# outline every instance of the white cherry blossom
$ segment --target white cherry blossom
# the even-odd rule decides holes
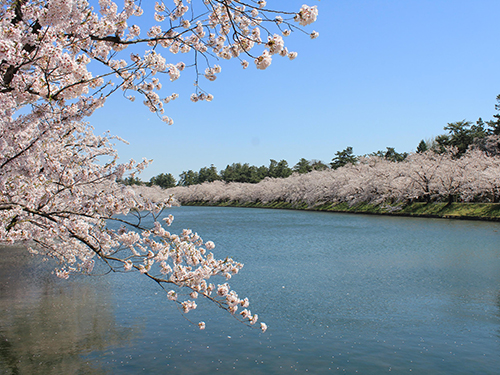
[[[211,241],[205,242],[195,233],[171,234],[160,224],[163,210],[172,204],[172,198],[151,190],[147,193],[124,186],[118,182],[123,177],[140,173],[151,161],[120,163],[112,142],[122,140],[109,134],[97,135],[86,121],[95,111],[104,106],[108,97],[120,90],[130,102],[141,96],[145,106],[169,125],[174,121],[165,113],[167,104],[179,96],[175,93],[162,93],[185,72],[191,72],[198,81],[198,68],[211,81],[222,71],[219,65],[213,65],[212,56],[230,60],[246,54],[257,60],[257,69],[269,68],[272,54],[278,54],[286,48],[278,32],[280,23],[288,29],[296,29],[313,21],[318,13],[315,8],[303,8],[297,13],[269,10],[265,1],[253,2],[222,0],[205,0],[194,6],[189,1],[157,2],[125,0],[120,6],[112,0],[46,0],[34,1],[0,0],[0,222],[0,243],[25,243],[32,253],[57,259],[61,265],[55,272],[60,278],[68,278],[74,272],[91,273],[95,260],[99,260],[112,270],[138,272],[164,286],[173,287],[166,295],[186,313],[198,306],[186,296],[203,296],[233,314],[242,301],[226,282],[216,289],[210,278],[228,279],[242,268],[242,264],[228,258],[219,261],[212,252],[214,246]],[[140,5],[153,9],[156,24],[133,22],[144,13]],[[192,101],[211,101],[214,96],[202,90],[197,83]],[[151,228],[142,225],[146,216],[153,223]],[[109,222],[128,225],[115,229],[109,226]],[[246,323],[255,323],[255,316],[247,316]],[[170,225],[174,217],[167,216],[164,225]],[[201,54],[207,59],[197,59]]]

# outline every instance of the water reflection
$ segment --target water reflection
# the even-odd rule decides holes
[[[233,354],[246,353],[247,362],[239,356],[238,368],[254,371],[256,362],[251,366],[252,357],[267,374],[309,370],[314,373],[342,371],[374,374],[392,372],[400,373],[409,371],[432,374],[451,373],[457,374],[490,373],[500,365],[498,332],[500,325],[497,306],[498,286],[500,282],[500,260],[498,253],[498,223],[484,223],[345,215],[268,210],[181,208],[174,214],[181,222],[184,215],[196,224],[197,231],[218,244],[218,248],[228,249],[246,263],[242,273],[231,281],[236,290],[250,290],[253,306],[271,327],[261,339],[260,348],[247,333],[242,351],[236,350],[236,340],[231,339]]]
[[[4,250],[0,252],[0,373],[99,374],[103,373],[130,374],[144,373],[193,374],[219,373],[284,374],[307,371],[316,374],[336,372],[375,374],[387,373],[464,374],[495,374],[500,366],[500,268],[498,223],[483,223],[268,210],[258,210],[200,207],[178,207],[173,210],[177,220],[169,230],[177,233],[188,222],[207,240],[215,240],[217,258],[232,255],[246,264],[242,272],[230,284],[252,301],[252,308],[271,328],[264,334],[243,326],[208,302],[199,300],[200,309],[190,312],[188,318],[195,322],[205,320],[208,329],[201,331],[187,322],[156,285],[135,274],[116,274],[96,279],[82,277],[60,282],[28,257],[22,258]]]
[[[98,278],[82,277],[67,281],[60,280],[50,274],[50,265],[31,257],[24,248],[17,247],[1,247],[0,252],[0,328],[0,368],[3,374],[103,374],[108,373],[104,367],[87,362],[84,356],[90,352],[107,350],[110,346],[122,345],[132,338],[134,331],[116,325],[112,307],[109,303],[110,293]]]

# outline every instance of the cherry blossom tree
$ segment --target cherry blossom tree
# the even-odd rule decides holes
[[[162,210],[171,204],[171,198],[152,200],[135,190],[117,183],[117,179],[140,172],[150,161],[119,163],[112,142],[121,140],[108,134],[96,135],[86,121],[112,94],[121,92],[127,100],[133,101],[137,95],[148,108],[169,125],[174,122],[165,112],[165,105],[179,96],[175,93],[160,97],[161,85],[176,80],[185,69],[193,74],[196,84],[190,99],[194,101],[212,101],[213,95],[202,89],[201,78],[212,82],[222,70],[218,61],[236,59],[246,69],[252,62],[258,70],[268,68],[276,56],[295,58],[298,54],[287,50],[283,37],[298,32],[306,32],[301,28],[314,22],[318,14],[316,7],[303,6],[296,12],[280,11],[267,7],[266,1],[210,0],[179,0],[152,2],[126,0],[120,5],[110,0],[89,1],[83,0],[0,0],[0,222],[0,241],[26,243],[32,253],[57,259],[61,263],[55,273],[65,279],[73,272],[91,272],[96,258],[114,271],[137,271],[158,283],[185,313],[195,308],[198,295],[207,298],[249,324],[257,323],[257,315],[248,311],[248,300],[240,297],[225,283],[214,285],[209,278],[219,275],[227,279],[239,271],[243,265],[230,258],[217,260],[211,251],[215,247],[211,241],[205,242],[197,234],[187,230],[178,235],[169,233],[165,228],[174,219],[171,215],[161,220]],[[134,21],[144,13],[141,5],[154,8],[154,20],[148,30],[142,30]],[[107,224],[112,221],[124,224],[115,231]],[[151,228],[144,225],[146,216],[154,223]],[[313,31],[307,34],[313,39],[319,35]]]
[[[469,150],[462,157],[458,158],[456,149],[449,149],[444,153],[429,151],[411,154],[402,162],[391,161],[379,156],[362,157],[357,164],[349,164],[338,168],[301,174],[295,173],[287,178],[267,178],[257,184],[243,183],[225,183],[220,181],[185,187],[177,187],[166,191],[174,194],[180,203],[205,202],[212,204],[229,201],[242,203],[253,202],[269,203],[274,202],[286,202],[296,205],[306,204],[310,207],[327,203],[348,203],[352,205],[360,203],[382,204],[389,203],[410,203],[414,201],[429,202],[498,202],[500,198],[500,158],[478,149]]]

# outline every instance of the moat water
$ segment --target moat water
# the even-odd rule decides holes
[[[60,280],[50,273],[51,265],[31,257],[21,247],[0,248],[0,374],[186,374],[229,373],[273,374],[304,373],[320,374],[336,372],[370,374],[400,373],[451,374],[497,374],[500,368],[500,223],[387,217],[297,211],[207,207],[175,207],[168,211],[176,217],[171,232],[188,227],[216,243],[215,255],[220,258],[230,256],[246,265],[229,283],[242,296],[250,297],[251,309],[270,327],[266,333],[246,327],[207,301],[199,301],[199,308],[184,316],[157,285],[139,275],[111,274],[100,276],[75,276],[67,280]],[[208,327],[202,332],[186,319],[196,323],[203,319]]]

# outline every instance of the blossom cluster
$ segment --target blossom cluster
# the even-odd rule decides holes
[[[112,256],[107,258],[122,262],[124,271],[137,270],[161,284],[171,284],[176,287],[190,290],[185,299],[181,299],[181,294],[173,290],[168,290],[167,298],[178,303],[185,314],[197,308],[196,299],[201,296],[209,299],[239,318],[236,314],[239,307],[245,308],[249,306],[248,298],[240,299],[237,293],[231,289],[227,282],[216,285],[209,280],[215,276],[220,276],[228,280],[239,272],[244,265],[230,258],[216,259],[212,251],[216,245],[211,241],[204,242],[198,234],[186,229],[179,235],[173,234],[163,228],[157,220],[151,230],[144,230],[141,234],[123,229],[114,235],[113,239],[120,244],[120,248],[115,247]],[[240,313],[239,319],[252,325],[256,323],[258,318],[257,314],[252,315],[245,309],[246,313]],[[170,215],[163,219],[167,225],[171,224],[174,216]],[[265,331],[266,325],[262,322],[261,329]],[[199,328],[204,329],[206,324],[202,324]]]
[[[194,67],[197,90],[190,99],[211,101],[214,97],[201,89],[198,82],[199,60],[206,63],[205,79],[214,81],[222,68],[212,60],[239,59],[245,68],[249,64],[240,57],[246,55],[255,60],[258,69],[268,68],[275,54],[294,58],[297,53],[287,51],[280,33],[287,35],[314,21],[317,16],[316,8],[303,6],[299,12],[279,12],[267,9],[267,1],[183,0],[148,2],[125,0],[120,8],[113,0],[0,0],[0,243],[23,242],[30,246],[32,253],[55,258],[62,264],[54,273],[65,279],[73,272],[91,272],[96,258],[114,270],[137,271],[161,284],[169,284],[190,291],[190,299],[182,300],[175,291],[167,296],[180,304],[185,313],[196,308],[195,297],[202,295],[235,315],[239,306],[246,307],[249,300],[242,300],[225,284],[215,285],[208,280],[216,275],[228,279],[243,267],[230,258],[218,261],[211,251],[213,243],[205,243],[194,233],[186,231],[179,235],[169,234],[159,222],[162,210],[170,205],[170,198],[156,197],[151,199],[118,183],[119,179],[142,171],[151,161],[120,163],[112,142],[121,140],[106,134],[100,136],[84,121],[106,103],[107,97],[120,90],[126,99],[134,101],[138,94],[146,106],[168,124],[174,123],[165,113],[165,105],[179,96],[175,93],[162,94],[166,82],[159,77],[167,76],[167,83],[178,80],[186,67]],[[141,4],[154,12],[154,23],[142,29],[133,20],[147,13]],[[246,313],[238,315],[253,325],[257,320],[257,314]],[[122,221],[127,225],[118,230],[109,229],[109,221]],[[154,229],[142,227],[146,215],[154,221]],[[174,218],[167,217],[163,225],[169,225]],[[128,215],[128,219],[118,219],[118,215]],[[262,51],[254,52],[259,45]]]
[[[210,81],[214,81],[221,68],[211,63],[211,56],[221,60],[239,59],[245,68],[249,65],[244,56],[254,60],[257,69],[265,69],[271,65],[273,56],[278,55],[294,59],[298,53],[288,51],[282,37],[316,21],[318,13],[316,6],[303,5],[298,12],[278,12],[267,9],[266,1],[251,2],[224,0],[207,0],[201,1],[173,0],[173,7],[165,1],[155,2],[154,9],[155,24],[144,30],[134,22],[134,18],[143,15],[144,10],[135,0],[125,0],[122,9],[112,0],[99,0],[99,9],[96,13],[87,0],[55,0],[21,2],[10,0],[0,0],[0,73],[3,77],[2,89],[16,100],[16,105],[25,105],[42,99],[60,105],[73,100],[87,116],[95,109],[89,98],[104,99],[117,90],[126,91],[125,97],[135,100],[134,92],[144,97],[143,103],[167,123],[172,124],[171,117],[164,116],[166,97],[160,97],[161,86],[156,76],[161,73],[167,73],[171,81],[177,81],[186,65],[183,59],[166,61],[164,51],[174,56],[180,53],[193,62],[187,65],[198,67],[197,56],[202,55],[207,65],[204,76]],[[198,77],[196,73],[196,91],[192,97],[204,100],[213,96],[199,97]],[[97,62],[100,66],[97,74],[88,68],[91,62]],[[144,45],[149,48],[141,54],[136,49],[136,45]],[[134,53],[128,54],[122,51],[134,45]],[[311,38],[318,37],[315,31],[310,34]]]
[[[161,194],[151,197],[117,182],[126,173],[138,173],[150,163],[146,160],[140,163],[117,164],[117,156],[111,144],[111,136],[94,136],[92,128],[79,122],[72,122],[74,129],[68,133],[68,128],[58,126],[54,118],[50,128],[43,122],[49,119],[46,113],[42,120],[35,121],[35,115],[23,115],[12,121],[0,120],[5,131],[10,127],[17,128],[16,139],[2,138],[3,153],[0,157],[0,188],[2,192],[0,199],[0,238],[3,243],[26,243],[33,254],[55,258],[62,264],[55,272],[58,277],[67,278],[74,272],[91,273],[96,257],[104,261],[114,270],[137,271],[161,284],[167,284],[190,290],[190,300],[183,300],[169,293],[168,298],[180,304],[185,314],[198,306],[194,301],[199,295],[208,298],[231,313],[236,314],[235,305],[241,302],[236,293],[225,283],[226,293],[214,293],[218,287],[209,281],[213,276],[219,276],[227,280],[238,273],[243,265],[229,258],[217,259],[211,250],[216,246],[210,241],[204,242],[197,234],[187,229],[178,235],[169,233],[160,223],[169,226],[174,219],[172,215],[162,216],[162,211],[170,206],[172,198]],[[116,230],[110,229],[108,222],[124,222],[124,226]],[[96,160],[105,155],[115,157],[103,165]],[[154,223],[152,228],[143,227],[140,223],[146,220]],[[257,318],[252,316],[246,320],[253,325]],[[137,223],[130,219],[130,215],[137,218]]]

